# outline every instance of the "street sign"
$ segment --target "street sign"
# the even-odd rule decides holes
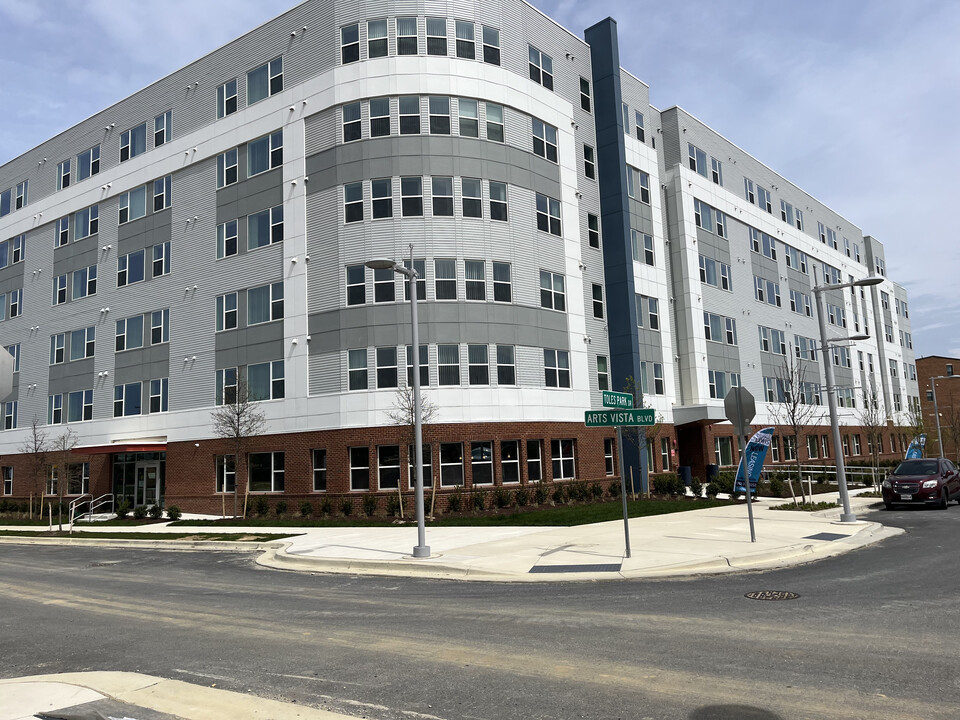
[[[641,426],[652,426],[656,424],[654,409],[643,408],[618,411],[610,410],[597,411],[593,410],[585,412],[585,427]]]
[[[602,391],[602,403],[604,408],[633,409],[633,397],[630,393],[625,393],[609,391]]]
[[[733,425],[740,437],[747,434],[749,425],[756,413],[755,400],[751,393],[742,387],[732,387],[725,396],[724,401],[725,416]]]

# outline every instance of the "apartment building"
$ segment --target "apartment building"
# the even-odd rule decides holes
[[[885,273],[881,244],[679,108],[655,109],[645,84],[620,67],[615,21],[603,20],[579,38],[521,0],[486,3],[404,5],[309,0],[0,167],[0,340],[14,358],[13,393],[3,400],[0,451],[5,497],[21,499],[54,489],[55,478],[34,478],[24,448],[36,424],[52,438],[68,430],[78,438],[69,493],[113,494],[139,505],[160,502],[195,511],[220,512],[238,484],[231,443],[216,437],[210,414],[246,391],[266,417],[266,430],[251,440],[247,461],[251,492],[279,498],[353,497],[410,490],[411,433],[393,417],[418,352],[425,395],[437,411],[424,433],[424,478],[442,489],[614,478],[619,453],[612,428],[584,428],[583,411],[600,406],[600,392],[633,383],[663,419],[646,455],[624,446],[624,458],[639,478],[641,461],[657,470],[733,463],[737,450],[721,412],[725,389],[743,383],[763,402],[765,423],[783,394],[776,382],[778,363],[791,352],[810,369],[810,402],[823,402],[812,286]],[[904,290],[888,280],[876,288],[825,293],[832,334],[873,337],[832,347],[844,424],[855,425],[858,392],[876,387],[892,423],[901,405],[918,396]],[[364,265],[386,256],[416,269],[415,290],[397,274]],[[420,348],[413,348],[407,299],[415,291],[420,305]]]

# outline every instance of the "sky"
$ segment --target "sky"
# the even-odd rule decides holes
[[[644,0],[535,0],[532,4],[581,38],[585,28],[608,16],[618,20],[622,66],[651,86],[651,104],[663,109],[678,105],[885,244],[887,275],[907,288],[916,357],[935,354],[960,357],[960,243],[952,241],[951,208],[957,201],[960,148],[956,134],[960,112],[960,2],[951,0],[695,0],[661,3]],[[0,165],[297,4],[293,0],[164,0],[161,13],[127,0],[0,0]]]

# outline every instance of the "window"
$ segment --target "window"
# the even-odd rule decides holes
[[[478,103],[476,100],[466,99],[458,99],[459,131],[459,135],[467,137],[479,137],[479,126]]]
[[[472,479],[473,485],[489,485],[493,484],[493,455],[491,442],[473,442],[471,445],[471,459]]]
[[[725,398],[726,392],[726,374],[721,371],[708,370],[708,376],[709,396],[714,399],[721,399]]]
[[[545,385],[549,387],[570,388],[570,376],[569,353],[565,351],[548,349],[544,349]]]
[[[551,441],[551,453],[553,477],[554,480],[572,479],[575,477],[575,441],[571,439],[555,439]]]
[[[609,375],[607,357],[597,355],[597,366],[598,388],[600,391],[609,390]]]
[[[93,357],[95,350],[95,326],[70,332],[70,360],[73,361]]]
[[[71,179],[71,160],[67,159],[59,164],[57,168],[57,190],[61,190],[69,187]]]
[[[457,300],[457,294],[456,259],[435,259],[435,296],[437,300]]]
[[[153,208],[154,212],[158,212],[171,206],[172,184],[172,176],[165,176],[167,177],[155,180],[153,184],[153,193],[154,201]]]
[[[706,153],[702,150],[692,144],[688,143],[688,162],[690,169],[706,178],[707,176]]]
[[[238,182],[238,151],[236,147],[219,155],[217,159],[218,167],[218,173],[217,188],[219,189]]]
[[[759,207],[767,212],[772,214],[772,209],[771,196],[768,190],[758,185],[757,186],[757,204]]]
[[[473,22],[459,21],[455,21],[456,47],[456,54],[458,58],[469,59],[475,59],[476,55],[475,40],[475,28]]]
[[[15,264],[23,261],[25,256],[25,234],[21,234],[13,239],[11,242],[11,264]],[[904,302],[904,314],[906,314],[906,305]]]
[[[631,227],[631,244],[633,260],[639,262],[652,266],[655,264],[653,241],[652,236],[639,232]]]
[[[552,234],[557,236],[561,235],[560,203],[556,199],[537,193],[536,198],[537,224],[538,230]]]
[[[529,440],[526,442],[527,468],[527,476],[528,482],[534,482],[542,480],[542,446],[540,440]]]
[[[401,177],[401,211],[403,217],[423,216],[423,202],[422,177]]]
[[[427,50],[428,55],[432,55],[447,56],[447,31],[446,18],[426,17],[426,28]]]
[[[515,351],[514,345],[496,345],[496,351],[497,373],[497,381],[498,385],[516,385]]]
[[[412,267],[416,274],[417,300],[426,300],[426,271],[425,269],[426,263],[425,259],[414,259]],[[404,282],[404,300],[410,300],[409,289],[409,285],[410,281],[405,279]],[[408,270],[411,266],[410,259],[406,259],[403,264]]]
[[[645,172],[627,165],[627,182],[628,196],[634,199],[638,199],[643,203],[650,205],[649,174]]]
[[[55,277],[53,285],[53,306],[67,302],[67,275],[66,274]]]
[[[285,394],[284,362],[281,360],[276,361],[247,365],[247,378],[248,398],[252,401],[258,401],[283,398]]]
[[[603,289],[602,285],[594,283],[592,286],[593,310],[593,316],[598,319],[603,319],[604,315],[603,294]]]
[[[248,178],[282,165],[283,161],[283,131],[278,131],[247,144],[248,164]]]
[[[390,103],[389,98],[384,97],[382,98],[372,98],[369,102],[369,136],[374,137],[389,136],[391,132]],[[357,133],[357,138],[353,139],[359,139],[359,133]],[[345,142],[346,140],[346,128],[345,130]]]
[[[557,132],[556,128],[541,121],[533,117],[532,122],[533,146],[533,153],[554,163],[558,163]]]
[[[396,388],[398,385],[398,356],[396,347],[378,347],[376,350],[376,376],[378,389],[389,388]]]
[[[55,221],[55,247],[61,247],[67,245],[69,241],[69,217],[64,217]]]
[[[344,222],[347,223],[363,221],[364,217],[363,198],[363,189],[362,182],[355,182],[344,185]]]
[[[759,253],[772,260],[777,260],[776,243],[775,239],[767,234],[750,227],[751,248],[753,252]]]
[[[373,219],[389,218],[393,216],[393,193],[392,178],[384,178],[371,180],[372,208]]]
[[[761,351],[782,355],[786,355],[786,348],[785,339],[783,331],[778,330],[762,326],[758,326]]]
[[[221,455],[216,457],[216,468],[217,472],[216,489],[216,493],[235,493],[236,483],[235,455]]]
[[[791,311],[810,317],[812,317],[812,305],[810,296],[795,290],[790,290],[790,307]]]
[[[87,237],[98,233],[98,205],[94,205],[74,214],[74,239],[78,241]]]
[[[399,99],[399,131],[401,135],[408,134],[418,134],[421,132],[420,125],[421,120],[420,111],[420,96],[401,96]]]
[[[152,253],[152,277],[155,278],[170,273],[170,261],[171,241],[166,242],[153,246]]]
[[[452,177],[433,177],[431,182],[432,202],[432,212],[434,216],[448,216],[452,217],[454,213],[453,192],[453,181]]]
[[[451,132],[450,109],[450,98],[445,96],[429,96],[428,101],[429,123],[429,132],[433,135],[449,135]]]
[[[355,102],[343,105],[342,110],[342,122],[343,142],[345,143],[360,140],[362,135],[361,122],[361,102]]]
[[[220,119],[236,112],[238,108],[238,84],[235,78],[221,85],[217,89],[217,117]]]
[[[644,117],[640,111],[635,111],[635,131],[637,140],[641,142],[645,142]]]
[[[254,492],[280,492],[284,491],[285,457],[284,452],[268,452],[266,453],[250,453],[249,458],[249,491]]]
[[[561,311],[565,311],[565,296],[564,275],[547,271],[540,270],[540,285],[541,307]]]
[[[445,487],[450,486],[459,486],[463,485],[463,452],[462,443],[442,443],[440,446],[440,484]]]
[[[327,462],[325,449],[312,449],[313,482],[313,492],[325,492],[327,489]]]
[[[781,214],[781,219],[792,226],[794,223],[794,210],[792,205],[784,200],[780,200]]]
[[[238,293],[234,292],[219,296],[216,298],[217,314],[217,319],[216,330],[220,331],[234,329],[238,328]]]
[[[63,394],[56,394],[48,396],[48,414],[47,425],[63,423]]]
[[[635,298],[638,327],[642,328],[646,326],[650,330],[659,330],[659,320],[658,299],[638,294],[636,294]]]
[[[465,260],[465,275],[466,299],[471,300],[482,301],[486,300],[485,266],[485,262],[481,260]]]
[[[271,244],[283,241],[284,221],[282,204],[277,206],[248,216],[248,250],[253,250]]]
[[[119,202],[118,222],[121,224],[144,217],[146,214],[146,186],[135,189],[120,195]]]
[[[500,47],[500,33],[498,29],[487,26],[483,26],[482,30],[483,52],[483,62],[499,66],[501,64]]]
[[[237,382],[238,376],[236,367],[231,367],[216,370],[216,396],[215,401],[216,405],[231,404],[235,403],[237,399]]]
[[[418,38],[417,17],[398,17],[396,21],[397,35],[397,55],[418,55]]]
[[[348,351],[348,386],[350,390],[368,390],[367,353],[366,349],[355,349]]]
[[[462,178],[461,183],[462,211],[463,217],[478,218],[482,218],[481,180],[476,178]]]
[[[718,262],[711,258],[701,255],[699,256],[700,278],[701,282],[726,290],[731,290],[730,271],[728,264]]]
[[[143,347],[143,316],[139,315],[119,320],[116,323],[116,331],[115,350],[118,352]]]
[[[398,489],[400,486],[400,468],[401,464],[400,455],[400,448],[396,445],[391,445],[387,446],[378,446],[377,450],[378,464],[378,489]]]
[[[22,314],[23,290],[21,289],[11,290],[9,294],[9,317],[12,318],[16,317]],[[0,307],[2,304],[3,296],[0,294]],[[2,314],[0,314],[0,319],[2,319]]]
[[[50,359],[49,364],[51,365],[63,363],[65,360],[65,333],[60,333],[51,336]]]
[[[584,159],[584,173],[587,178],[591,179],[595,179],[596,175],[595,161],[594,148],[585,144],[583,147]]]
[[[588,212],[587,219],[588,239],[590,247],[596,248],[600,248],[600,237],[599,220],[598,216]]]
[[[154,126],[154,143],[155,147],[159,147],[169,141],[172,137],[172,110],[169,110],[164,113],[155,117]]]
[[[150,381],[150,387],[149,410],[150,414],[168,412],[168,378],[162,378],[160,379],[154,379]]]
[[[118,257],[117,287],[121,287],[143,281],[145,277],[145,269],[144,265],[145,255],[145,250],[141,249],[130,254]]]
[[[421,467],[422,481],[424,488],[430,488],[433,486],[432,461],[431,445],[425,443],[421,448],[422,463]],[[408,482],[410,489],[416,489],[416,472],[415,465],[416,459],[415,446],[411,444],[408,447]]]
[[[784,252],[787,266],[806,274],[808,273],[807,260],[808,259],[806,254],[788,245],[784,245]]]
[[[360,305],[366,303],[365,290],[365,265],[353,265],[346,268],[346,288],[347,306]]]
[[[81,181],[99,173],[100,165],[100,146],[98,145],[78,155],[77,160],[77,182]]]
[[[487,345],[468,345],[468,381],[470,385],[490,385],[489,373],[488,350]]]
[[[440,344],[438,347],[438,361],[439,383],[441,386],[446,385],[460,385],[460,370],[459,345],[453,344]]]
[[[368,58],[373,58],[386,57],[388,54],[388,40],[387,19],[368,21],[367,30]]]
[[[142,384],[139,382],[117,385],[116,384],[114,394],[114,408],[113,417],[119,417],[142,415]]]
[[[754,276],[755,282],[755,299],[762,302],[780,307],[781,305],[780,289],[779,284],[765,279],[758,276]]]
[[[359,24],[352,24],[341,28],[340,32],[341,46],[341,63],[346,64],[359,61],[360,57],[359,28]]]
[[[504,143],[504,129],[503,108],[501,105],[497,105],[490,103],[485,103],[486,117],[486,127],[487,139],[490,141]]]
[[[217,259],[238,254],[238,224],[237,220],[232,220],[218,226],[217,249]]]
[[[142,123],[141,125],[121,133],[119,161],[122,163],[146,151],[146,123]]]
[[[804,230],[803,216],[802,212],[799,208],[795,208],[795,224],[798,230]],[[859,262],[859,251],[858,249],[856,254],[857,256],[856,258]]]
[[[531,45],[529,48],[529,73],[530,79],[548,89],[553,91],[553,77],[552,58]]]
[[[591,112],[591,104],[590,81],[580,76],[580,101],[582,109],[587,112]]]
[[[20,342],[12,345],[3,348],[14,358],[13,373],[18,373],[20,370]]]
[[[374,269],[374,302],[394,302],[396,298],[395,295],[395,273],[391,267],[386,269]]]
[[[14,471],[13,467],[5,466],[0,469],[0,474],[2,474],[3,486],[3,495],[9,495],[13,494],[13,483]]]
[[[421,387],[425,387],[429,385],[428,345],[420,345],[418,356],[419,380]],[[407,345],[405,349],[405,353],[407,372],[407,387],[413,387],[414,383],[414,357],[413,350],[411,345]]]
[[[711,178],[714,183],[722,186],[722,163],[718,160],[711,157]]]
[[[284,318],[284,289],[283,282],[277,282],[272,284],[249,289],[247,295],[248,326]]]
[[[507,188],[506,183],[489,180],[490,216],[490,220],[502,221],[506,222],[508,218],[507,207]]]
[[[715,461],[718,465],[725,466],[733,465],[732,441],[730,437],[715,437]]]

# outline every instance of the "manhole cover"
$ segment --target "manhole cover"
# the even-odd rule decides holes
[[[799,594],[786,591],[755,591],[744,594],[746,598],[750,599],[771,601],[790,600],[800,598]]]

